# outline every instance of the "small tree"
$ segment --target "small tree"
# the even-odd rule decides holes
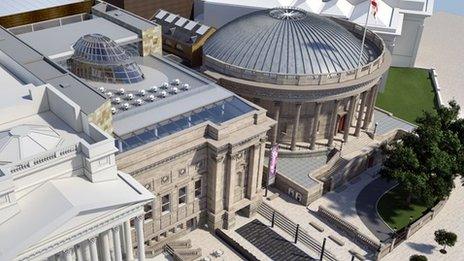
[[[423,255],[419,255],[415,254],[416,255],[412,255],[409,260],[412,261],[427,261],[427,257]]]
[[[434,236],[435,234],[435,240],[439,245],[443,246],[443,249],[440,250],[441,253],[445,254],[447,253],[445,249],[447,245],[448,246],[450,247],[454,246],[457,240],[457,236],[455,233],[451,232],[449,232],[443,229],[438,229],[440,230],[435,231]]]

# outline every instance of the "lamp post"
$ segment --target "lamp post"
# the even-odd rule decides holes
[[[377,129],[377,128],[379,124],[379,122],[375,122],[374,130],[373,135],[375,136]]]

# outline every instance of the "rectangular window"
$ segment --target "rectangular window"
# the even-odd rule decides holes
[[[170,195],[168,194],[162,197],[161,207],[162,213],[163,214],[170,212]]]
[[[201,180],[197,180],[195,183],[195,197],[197,198],[201,197]]]
[[[145,214],[144,217],[145,221],[149,221],[152,220],[153,215],[152,214],[152,207],[151,203],[146,205],[145,204],[144,209]]]
[[[187,187],[183,187],[179,189],[179,205],[185,204],[186,203],[187,195]]]

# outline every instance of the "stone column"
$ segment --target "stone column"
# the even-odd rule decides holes
[[[120,231],[120,226],[115,226],[117,227],[112,228],[113,241],[114,247],[113,245],[114,251],[114,253],[115,261],[122,261],[122,252],[121,248]]]
[[[351,126],[352,119],[354,112],[356,104],[357,96],[352,96],[350,99],[350,104],[348,114],[346,118],[345,126],[344,131],[344,138],[343,136],[344,142],[348,142],[349,130]]]
[[[297,131],[299,126],[300,116],[302,105],[303,104],[300,103],[296,104],[296,114],[295,116],[293,129],[292,134],[291,146],[291,150],[294,151],[296,148],[296,141]]]
[[[133,248],[132,243],[131,230],[130,223],[129,221],[125,221],[123,225],[125,238],[124,236],[125,242],[125,260],[130,261],[134,260],[133,259]]]
[[[73,255],[72,257],[73,249],[74,248],[71,248],[64,250],[62,254],[63,260],[66,261],[73,261]]]
[[[251,150],[249,162],[250,166],[249,167],[248,179],[246,182],[248,183],[246,195],[251,201],[255,196],[256,192],[256,185],[259,168],[259,159],[260,143],[259,143],[252,145]]]
[[[233,207],[235,196],[235,189],[236,183],[235,185],[236,167],[237,153],[229,153],[228,158],[227,182],[225,183],[227,184],[226,191],[226,210],[227,210],[226,214],[225,225],[226,229],[228,229],[232,228],[235,223],[235,210]]]
[[[260,145],[259,152],[259,162],[258,167],[259,165],[258,174],[256,188],[258,193],[260,193],[262,190],[262,182],[264,169],[265,153],[265,147],[266,137],[264,137],[260,139],[260,142],[259,147]]]
[[[145,261],[145,249],[144,240],[143,223],[144,217],[142,214],[141,216],[137,216],[134,221],[135,221],[135,225],[137,241],[138,259],[140,261]]]
[[[335,100],[334,103],[334,108],[331,115],[331,119],[329,131],[328,143],[328,147],[332,147],[334,139],[334,137],[336,133],[337,121],[338,109],[340,102],[339,100]]]
[[[279,102],[275,102],[276,109],[275,114],[274,120],[276,121],[276,125],[273,127],[273,131],[272,144],[275,144],[277,141],[277,139],[279,131],[279,123],[281,107],[281,103]]]
[[[103,260],[104,261],[111,261],[110,247],[109,242],[109,232],[107,231],[105,231],[101,233],[99,237],[100,238],[101,246],[101,256]]]
[[[82,252],[83,260],[88,261],[92,260],[91,259],[90,252],[90,248],[88,240],[85,241],[84,241],[80,244],[80,248]]]
[[[359,110],[358,115],[355,132],[355,136],[358,137],[359,137],[363,119],[364,113],[367,97],[367,91],[366,91],[361,94],[361,102]]]
[[[83,250],[81,245],[75,245],[74,248],[74,250],[76,258],[77,261],[83,261],[85,260],[83,254]]]
[[[364,119],[363,129],[367,129],[369,126],[372,120],[373,113],[375,108],[375,103],[378,92],[379,86],[377,85],[371,88],[371,96],[369,102],[369,103]]]
[[[317,129],[320,115],[322,104],[323,103],[317,102],[315,108],[315,114],[313,118],[312,126],[311,137],[310,149],[313,150],[315,147],[317,136]]]
[[[218,228],[222,228],[222,214],[218,213],[223,209],[224,202],[223,201],[225,190],[223,187],[225,176],[225,165],[224,163],[225,155],[223,154],[216,155],[212,154],[210,156],[210,164],[208,164],[210,175],[206,176],[207,184],[207,204],[208,212],[207,216],[208,222],[208,228],[212,231]]]
[[[90,247],[90,252],[91,260],[93,261],[97,261],[99,260],[97,246],[97,238],[92,238],[88,240],[88,243]]]
[[[236,153],[232,154],[230,153],[228,156],[228,161],[227,180],[227,184],[228,184],[227,188],[225,188],[227,194],[226,195],[226,208],[227,210],[231,210],[234,202],[235,194],[235,187],[236,163],[237,155]]]

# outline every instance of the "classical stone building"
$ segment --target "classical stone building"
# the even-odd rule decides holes
[[[37,31],[12,28],[10,32],[15,33],[17,37],[11,37],[17,45],[29,45],[33,49],[28,52],[41,53],[40,58],[47,66],[28,66],[32,78],[58,86],[68,98],[90,111],[105,108],[104,114],[100,112],[93,114],[105,119],[98,119],[97,123],[102,123],[115,139],[114,145],[118,150],[115,161],[119,169],[129,174],[156,196],[153,202],[144,206],[144,249],[140,244],[134,226],[132,231],[133,245],[152,253],[162,250],[165,243],[171,241],[200,226],[206,225],[209,229],[233,227],[237,213],[251,216],[262,199],[261,186],[266,136],[274,121],[266,116],[265,110],[223,88],[202,76],[166,59],[156,51],[145,51],[146,44],[155,42],[144,37],[143,31],[156,30],[156,44],[161,44],[159,25],[102,2],[93,6],[90,14],[79,14],[80,18],[68,23],[48,27]],[[16,56],[9,48],[7,53],[26,67],[29,60]],[[66,76],[58,79],[56,70]],[[93,95],[99,97],[98,104],[92,99]],[[52,36],[55,40],[51,46],[48,41]],[[22,25],[25,29],[32,25]]]
[[[328,18],[293,8],[275,8],[273,9],[257,11],[239,18],[220,28],[204,45],[204,73],[217,80],[219,84],[268,110],[268,114],[278,122],[273,131],[269,133],[270,139],[294,150],[299,147],[304,148],[315,149],[317,142],[332,147],[336,133],[343,133],[345,143],[350,135],[359,136],[361,129],[367,129],[371,123],[375,102],[383,77],[390,65],[391,57],[381,38],[367,30],[365,45],[361,56],[360,51],[363,28],[351,22]]]

